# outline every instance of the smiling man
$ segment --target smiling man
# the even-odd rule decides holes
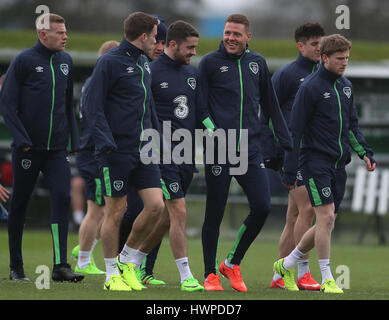
[[[218,146],[213,149],[216,160],[212,163],[205,162],[205,171],[207,191],[205,219],[202,230],[202,238],[205,269],[205,290],[212,291],[219,291],[223,290],[215,268],[219,267],[220,274],[228,278],[233,288],[238,291],[246,292],[247,288],[241,277],[240,264],[245,254],[263,226],[270,211],[270,191],[267,174],[265,170],[260,148],[260,125],[258,116],[260,109],[267,117],[272,119],[276,133],[282,147],[286,149],[291,149],[291,139],[271,82],[270,75],[265,59],[259,54],[248,49],[248,44],[252,37],[250,30],[250,22],[246,16],[239,14],[233,14],[226,19],[223,37],[218,50],[212,52],[203,57],[199,66],[200,104],[208,109],[209,113],[217,128],[225,130],[235,130],[237,151],[247,158],[248,168],[245,174],[233,175],[244,191],[248,199],[250,212],[239,229],[237,238],[234,245],[220,266],[215,266],[219,236],[220,225],[222,221],[227,200],[232,176],[229,169],[235,165],[228,162],[219,161],[217,152]],[[248,150],[244,150],[241,140],[244,132],[248,132]]]
[[[40,172],[42,172],[50,193],[51,203],[51,228],[53,240],[54,264],[52,277],[54,281],[79,281],[83,279],[83,275],[74,273],[67,263],[67,248],[68,220],[70,200],[70,171],[67,147],[70,138],[71,151],[76,151],[78,147],[78,138],[73,106],[73,75],[72,60],[69,54],[64,52],[67,40],[65,21],[61,16],[54,14],[45,14],[37,19],[37,27],[38,41],[34,46],[23,51],[15,57],[9,68],[0,97],[0,108],[13,139],[12,148],[12,158],[14,185],[8,222],[10,257],[10,280],[28,280],[24,273],[22,254],[22,238],[26,211],[29,200]]]
[[[276,261],[273,270],[283,277],[286,290],[298,291],[294,278],[293,268],[312,248],[316,248],[322,279],[320,290],[325,293],[343,293],[342,289],[338,287],[331,273],[330,264],[331,235],[337,211],[344,194],[346,179],[346,173],[344,168],[349,158],[350,147],[357,152],[360,158],[364,160],[368,171],[373,171],[376,166],[372,151],[368,146],[358,127],[358,122],[354,102],[352,83],[343,75],[348,64],[351,46],[351,42],[339,34],[335,34],[322,38],[320,46],[321,57],[323,62],[316,73],[309,76],[300,87],[293,104],[290,124],[294,145],[293,152],[286,152],[282,182],[289,188],[294,188],[297,170],[301,170],[305,187],[316,216],[315,224],[305,232],[298,244],[289,255]]]
[[[169,121],[173,130],[185,129],[189,131],[194,142],[196,124],[206,119],[208,112],[202,113],[197,104],[198,100],[197,73],[196,68],[190,65],[191,59],[196,54],[199,38],[199,34],[195,28],[187,22],[180,20],[171,24],[168,28],[164,53],[151,63],[151,70],[153,75],[151,87],[157,113],[161,129],[164,121]],[[165,206],[164,216],[168,222],[163,223],[164,227],[163,233],[169,231],[170,242],[175,261],[180,274],[182,291],[204,291],[203,287],[193,276],[189,266],[186,233],[186,208],[185,195],[192,180],[195,169],[193,158],[191,163],[178,164],[174,163],[160,165]],[[172,140],[171,143],[173,148],[182,142]],[[164,152],[172,153],[164,144]]]

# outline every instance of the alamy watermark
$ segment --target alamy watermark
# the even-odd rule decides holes
[[[48,6],[44,5],[38,5],[35,10],[36,15],[37,14],[40,14],[36,20],[36,29],[39,30],[46,29],[44,30],[49,30],[50,28],[50,21],[49,16],[50,10]]]
[[[230,175],[243,175],[247,172],[248,166],[248,129],[243,129],[239,130],[233,129],[223,130],[225,129],[218,129],[212,132],[208,130],[195,129],[193,138],[193,132],[183,128],[172,131],[171,121],[163,121],[162,132],[162,138],[156,129],[146,129],[141,137],[141,141],[146,142],[140,150],[140,155],[142,163],[147,165],[151,163],[158,164],[174,164],[178,165],[185,164],[194,164],[194,146],[203,144],[205,151],[205,164],[231,164],[229,171]]]
[[[336,18],[335,24],[336,28],[340,30],[345,29],[349,30],[350,28],[350,10],[348,6],[346,5],[338,5],[335,10],[335,13],[340,15]]]
[[[36,267],[35,273],[39,274],[35,282],[35,285],[38,290],[46,289],[50,289],[50,270],[48,266],[46,265],[40,265]]]

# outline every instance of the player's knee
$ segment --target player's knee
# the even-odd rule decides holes
[[[269,200],[268,202],[262,203],[264,202],[259,202],[255,204],[252,208],[252,212],[257,216],[266,216],[270,213],[271,209],[271,205]]]
[[[334,227],[335,219],[335,215],[333,213],[330,213],[326,214],[324,218],[324,222],[327,228],[332,231]]]
[[[145,209],[144,209],[150,218],[156,221],[163,213],[165,206],[165,205],[162,199],[158,200],[156,199],[151,203],[150,203],[146,205],[145,203]]]

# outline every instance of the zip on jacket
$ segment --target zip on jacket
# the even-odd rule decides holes
[[[351,82],[344,76],[339,77],[328,70],[321,64],[319,70],[307,78],[301,86],[297,93],[292,110],[291,119],[291,129],[294,148],[292,152],[287,152],[284,165],[284,172],[291,179],[295,178],[298,166],[309,160],[323,160],[329,162],[335,169],[344,167],[349,156],[351,148],[355,150],[361,158],[368,154],[372,155],[372,151],[366,142],[359,128],[353,97],[353,90]]]
[[[96,154],[106,153],[114,150],[125,153],[138,153],[143,145],[139,142],[144,130],[151,127],[151,96],[150,92],[151,80],[151,72],[148,60],[142,51],[123,38],[119,46],[110,50],[98,60],[92,74],[88,89],[86,90],[83,109],[88,120],[87,124],[94,141]]]
[[[22,148],[28,147],[39,150],[58,150],[67,149],[69,138],[71,142],[71,151],[78,151],[78,131],[73,108],[73,99],[72,58],[64,51],[53,52],[46,47],[38,40],[35,46],[24,50],[15,57],[9,66],[0,96],[0,110],[3,115],[5,122],[11,133],[13,140],[13,147]]]
[[[259,138],[261,133],[259,118],[260,110],[267,118],[271,118],[274,124],[275,133],[279,140],[282,147],[286,149],[291,149],[291,139],[285,121],[283,117],[271,82],[270,75],[265,59],[261,55],[246,48],[245,52],[240,57],[229,55],[226,51],[222,41],[218,50],[209,53],[202,58],[199,65],[200,104],[208,107],[209,113],[217,128],[230,129],[235,129],[237,133],[237,149],[240,149],[240,139],[243,128],[248,130],[248,146],[249,156],[261,152]]]

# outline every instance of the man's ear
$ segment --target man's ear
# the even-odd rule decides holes
[[[304,44],[303,42],[299,41],[297,43],[297,47],[300,52],[302,51]]]
[[[328,61],[328,56],[325,54],[321,54],[321,61],[322,59],[323,63],[327,63]]]
[[[169,47],[174,47],[175,49],[175,47],[177,44],[178,43],[174,40],[170,40],[169,43]]]
[[[140,36],[140,40],[143,42],[144,42],[147,36],[147,34],[146,33],[142,33]]]
[[[41,30],[39,30],[38,33],[38,37],[43,40],[45,40],[47,35],[47,30],[43,29]]]
[[[248,36],[248,40],[249,42],[252,38],[252,33],[250,32],[249,31],[247,35]]]

